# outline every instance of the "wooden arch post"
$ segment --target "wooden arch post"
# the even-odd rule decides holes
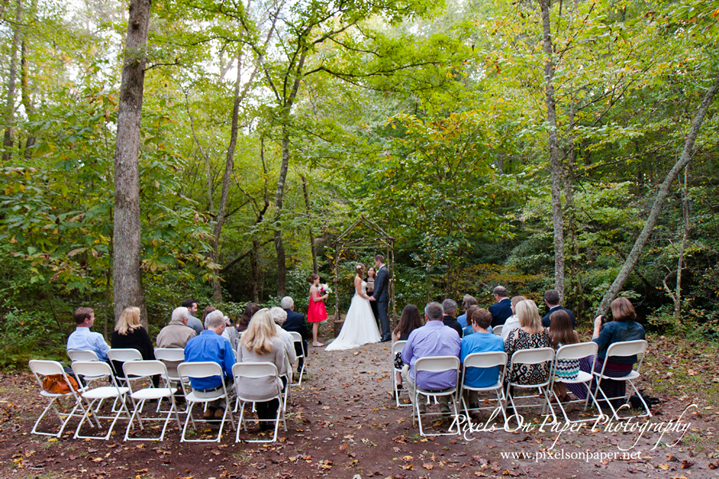
[[[395,239],[384,231],[379,225],[362,214],[357,220],[337,237],[334,243],[334,276],[333,280],[335,293],[335,323],[341,322],[339,287],[339,268],[340,262],[346,249],[384,249],[390,277],[388,286],[390,298],[389,311],[391,328],[396,325],[396,309],[395,288],[394,245]],[[364,237],[352,239],[351,234],[360,226],[365,226],[377,236],[368,238]]]

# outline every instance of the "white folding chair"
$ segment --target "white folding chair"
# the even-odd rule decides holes
[[[529,389],[537,389],[539,394],[533,395],[521,396],[524,398],[544,398],[543,401],[537,404],[522,404],[521,407],[530,407],[543,406],[542,411],[542,415],[548,406],[553,419],[552,425],[557,423],[557,419],[552,407],[548,389],[550,384],[550,375],[548,374],[546,380],[531,384],[523,384],[510,381],[507,387],[507,396],[513,408],[513,415],[517,414],[517,407],[512,388]],[[512,369],[517,365],[537,365],[543,363],[549,363],[548,371],[551,372],[552,366],[552,362],[554,361],[555,353],[551,347],[545,348],[538,348],[515,351],[511,359],[507,374],[511,374]]]
[[[40,394],[43,398],[50,399],[48,404],[36,421],[31,432],[34,434],[52,436],[60,438],[67,424],[72,417],[82,417],[85,411],[77,392],[71,387],[69,392],[65,394],[56,394],[45,390],[43,386],[43,377],[57,375],[62,377],[67,384],[71,384],[61,364],[55,361],[37,360],[29,360],[29,366],[38,382],[41,391]],[[39,425],[45,416],[50,409],[54,411],[60,421],[60,427],[57,433],[37,430]],[[70,413],[62,413],[57,409],[56,404],[60,398],[66,398],[74,400]],[[83,414],[75,414],[79,407]]]
[[[291,401],[291,385],[293,374],[293,366],[290,361],[288,356],[285,354],[285,374],[281,375],[280,374],[280,378],[285,378],[285,388],[283,394],[284,401],[282,406],[284,411],[286,411],[287,407],[288,400]]]
[[[398,385],[397,375],[401,373],[401,369],[397,369],[394,364],[395,364],[395,358],[397,353],[402,351],[407,341],[405,340],[393,342],[391,350],[392,354],[391,358],[392,364],[393,391],[394,391],[396,406],[399,407],[411,407],[413,403],[406,404],[400,403],[399,398],[400,394],[400,388],[399,390]]]
[[[187,417],[182,431],[181,442],[220,442],[223,427],[229,413],[230,423],[234,431],[234,425],[232,413],[229,403],[228,392],[226,388],[222,367],[218,364],[214,362],[182,362],[178,367],[178,373],[180,377],[180,385],[183,389],[186,400],[188,404],[187,413]],[[223,417],[220,419],[202,419],[195,420],[192,416],[192,409],[196,403],[200,403],[205,404],[224,398],[225,405]],[[196,422],[204,422],[208,423],[219,422],[219,431],[216,439],[186,439],[187,425],[191,421],[196,431]],[[221,382],[220,386],[211,391],[202,391],[191,388],[189,392],[185,389],[187,383],[191,383],[191,379],[202,379],[212,377],[217,377]]]
[[[111,364],[115,372],[116,377],[123,377],[122,365],[116,365],[115,362],[122,363],[130,361],[142,361],[143,359],[141,353],[136,349],[129,349],[111,348],[107,354]]]
[[[303,338],[298,332],[292,331],[290,333],[293,338],[294,344],[298,344],[298,342],[300,346],[299,350],[303,352],[297,355],[298,363],[301,358],[302,360],[302,366],[299,375],[299,379],[297,383],[293,383],[293,385],[301,386],[302,379],[304,374],[307,360],[304,348]],[[294,374],[291,376],[294,377]]]
[[[419,426],[419,431],[421,436],[435,436],[461,434],[457,419],[458,415],[456,400],[456,396],[458,389],[460,366],[460,361],[458,357],[452,356],[439,356],[435,357],[426,357],[418,359],[415,363],[414,370],[415,397],[413,399],[413,425],[416,413]],[[419,394],[436,399],[442,396],[448,396],[452,407],[454,411],[454,420],[452,424],[457,424],[457,431],[452,433],[452,427],[445,433],[425,434],[422,425],[419,403]],[[418,386],[417,379],[418,373],[422,372],[431,373],[441,373],[439,372],[452,371],[456,373],[455,386],[442,390],[429,390],[423,389]],[[443,413],[424,413],[427,415],[440,415]]]
[[[464,361],[462,376],[463,380],[459,394],[460,398],[468,423],[471,421],[470,412],[490,409],[494,411],[500,408],[505,424],[507,420],[504,402],[507,400],[504,392],[504,380],[506,371],[507,357],[507,353],[500,351],[487,352],[468,354]],[[484,387],[473,387],[465,385],[467,370],[471,368],[485,368],[501,367],[501,371],[498,376],[498,380],[492,385]],[[465,391],[471,391],[479,393],[490,392],[494,391],[497,397],[497,401],[498,405],[496,407],[488,406],[470,408],[464,396]]]
[[[593,370],[596,381],[596,389],[607,403],[612,411],[613,415],[616,420],[627,419],[631,417],[652,417],[650,409],[641,394],[635,386],[634,381],[640,378],[640,369],[648,347],[647,341],[643,340],[635,340],[614,343],[608,348],[602,368],[600,373]],[[638,359],[637,367],[627,375],[622,377],[609,376],[604,374],[607,362],[613,357],[627,357],[636,355]],[[602,380],[623,381],[629,383],[631,390],[627,388],[624,397],[621,396],[608,398],[601,387]],[[618,411],[625,406],[629,406],[629,400],[632,389],[639,398],[647,414],[635,415],[619,416]],[[619,408],[615,408],[611,401],[615,399],[623,399],[626,403]]]
[[[77,361],[98,361],[99,359],[97,355],[94,351],[88,350],[67,350],[68,356],[72,362]]]
[[[596,421],[597,417],[602,417],[601,408],[594,394],[591,389],[592,375],[580,370],[576,378],[572,379],[560,378],[557,377],[557,371],[559,363],[566,360],[578,360],[585,357],[594,356],[592,362],[590,371],[593,371],[597,353],[598,345],[593,341],[583,343],[564,345],[557,350],[551,373],[551,382],[549,389],[556,399],[556,401],[567,423],[572,423],[591,422]],[[598,412],[598,416],[571,421],[568,416],[564,406],[554,391],[554,386],[557,381],[566,384],[585,384],[587,391],[587,396],[584,400],[578,399],[566,402],[566,404],[579,403],[584,402],[584,412],[587,408],[590,396]]]
[[[266,396],[250,398],[242,395],[239,386],[242,381],[253,379],[257,379],[271,377],[276,384],[279,379],[277,367],[273,363],[267,362],[250,362],[246,363],[236,363],[233,367],[233,374],[235,382],[237,394],[237,400],[240,405],[240,414],[236,436],[236,442],[240,442],[240,433],[243,427],[247,432],[247,427],[244,416],[245,403],[265,402],[277,399],[279,402],[276,419],[267,421],[275,422],[274,433],[271,440],[244,440],[247,442],[256,442],[261,443],[274,442],[277,440],[280,418],[283,423],[284,430],[287,431],[285,415],[285,412],[282,406],[283,402],[283,390],[278,386],[276,390]]]
[[[123,413],[130,422],[129,427],[132,423],[130,414],[126,404],[125,397],[130,388],[118,386],[114,375],[108,363],[97,361],[88,362],[84,361],[77,361],[71,364],[73,371],[76,375],[89,376],[103,376],[110,384],[107,386],[100,386],[90,389],[89,387],[82,390],[80,395],[88,404],[84,414],[74,434],[73,438],[94,439],[101,439],[108,440],[110,437],[115,424]],[[86,436],[79,434],[84,422],[88,417],[94,403],[105,399],[112,399],[119,405],[116,409],[114,416],[101,416],[97,411],[93,414],[100,427],[99,419],[111,419],[112,421],[105,436]]]
[[[502,335],[503,325],[499,325],[492,328],[492,331],[494,335],[500,336]]]
[[[184,349],[180,348],[155,348],[154,350],[155,358],[165,364],[168,378],[171,384],[177,384],[179,393],[184,393],[183,388],[179,387],[180,377],[177,371],[177,366],[184,361]],[[168,412],[161,409],[161,403],[158,403],[157,412]],[[179,412],[184,413],[186,412],[186,408]]]
[[[162,441],[173,411],[178,424],[178,430],[182,427],[174,399],[174,393],[178,389],[171,386],[164,363],[157,360],[150,360],[146,361],[129,361],[122,364],[131,399],[134,406],[130,422],[127,427],[124,440]],[[144,405],[147,400],[155,400],[159,402],[164,399],[168,399],[171,403],[170,409],[165,417],[144,417],[145,421],[164,421],[161,433],[159,437],[142,438],[138,437],[129,437],[130,426],[136,417],[141,429],[144,429],[141,416]],[[149,381],[151,386],[133,391],[133,383]],[[160,376],[163,387],[155,387],[151,378],[156,375]]]

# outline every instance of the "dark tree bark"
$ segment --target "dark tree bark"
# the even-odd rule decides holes
[[[308,226],[308,231],[312,257],[313,261],[313,271],[316,275],[318,272],[318,266],[317,251],[315,243],[315,238],[313,232],[312,225]],[[306,178],[303,174],[301,177],[303,186],[303,191],[307,215],[308,223],[311,219],[311,213],[309,197]]]
[[[14,117],[15,113],[15,100],[17,76],[18,53],[20,46],[22,34],[23,9],[22,0],[17,0],[17,4],[15,18],[15,24],[13,27],[13,39],[11,47],[9,71],[8,74],[8,87],[6,101],[6,108],[4,122],[3,152],[2,159],[4,162],[8,162],[12,157]]]
[[[25,38],[23,38],[21,52],[21,95],[23,104],[28,118],[32,119],[35,113],[34,104],[33,106],[29,82],[29,67],[27,58],[28,52],[27,42]],[[24,151],[24,158],[29,160],[32,156],[32,149],[36,141],[34,134],[29,133],[26,140]]]
[[[597,315],[605,315],[611,303],[621,290],[637,263],[644,247],[648,241],[657,222],[671,186],[681,172],[690,162],[693,156],[695,142],[707,112],[719,88],[719,75],[717,75],[706,93],[693,121],[682,152],[680,156],[661,184],[645,224],[625,262],[613,283],[602,300],[597,311]]]
[[[564,298],[564,275],[565,265],[563,219],[561,200],[562,162],[559,154],[554,83],[553,84],[555,70],[549,9],[551,0],[540,0],[543,31],[543,44],[544,52],[547,58],[544,66],[545,80],[545,99],[547,110],[547,117],[549,128],[548,144],[549,148],[551,184],[552,212],[554,236],[555,270],[555,289],[559,292],[560,298]]]
[[[140,307],[142,324],[147,328],[147,319],[141,273],[141,231],[139,193],[139,154],[141,119],[143,100],[147,44],[151,6],[151,0],[130,0],[129,16],[121,83],[114,168],[115,176],[114,225],[113,248],[113,275],[114,313],[116,322],[126,306]]]

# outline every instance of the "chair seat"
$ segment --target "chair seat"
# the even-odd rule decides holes
[[[131,393],[131,398],[138,400],[158,399],[168,397],[174,394],[177,390],[177,388],[148,388],[140,390]]]
[[[224,398],[225,396],[224,392],[220,389],[215,395],[203,397],[199,397],[195,395],[194,391],[189,392],[185,397],[188,401],[193,402],[209,402],[214,401],[218,399]],[[209,394],[208,392],[203,394]]]
[[[54,398],[63,397],[72,395],[72,391],[64,394],[53,393],[43,390],[42,389],[40,393],[42,397]]]
[[[548,386],[550,384],[550,380],[548,379],[547,381],[540,383],[533,384],[529,385],[512,382],[509,383],[510,386],[522,388],[535,388]]]
[[[489,391],[493,391],[495,390],[503,387],[503,384],[499,381],[497,381],[497,382],[490,386],[482,387],[475,387],[467,386],[466,384],[462,387],[466,390],[476,391],[478,392]]]
[[[581,383],[585,383],[592,380],[592,375],[583,371],[579,371],[577,377],[573,379],[569,379],[557,378],[556,381],[561,382],[567,384]]]
[[[628,374],[629,375],[619,377],[609,376],[600,374],[596,374],[596,376],[601,377],[601,379],[606,379],[615,380],[619,381],[634,380],[640,377],[640,374],[633,370]]]
[[[112,386],[103,386],[88,391],[84,391],[81,393],[84,398],[91,399],[101,399],[117,397],[119,395],[126,394],[129,392],[129,388],[125,387],[116,388]]]

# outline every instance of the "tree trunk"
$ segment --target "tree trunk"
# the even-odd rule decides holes
[[[308,227],[308,231],[310,243],[313,262],[313,272],[318,275],[318,268],[317,251],[312,227],[310,222],[310,224]],[[311,220],[311,211],[306,178],[303,174],[301,178],[303,186],[303,191],[307,215],[308,222],[312,221]]]
[[[221,234],[226,212],[226,207],[228,199],[230,183],[234,166],[234,157],[237,141],[239,122],[240,92],[241,72],[241,59],[238,54],[237,65],[237,78],[234,90],[234,97],[232,114],[231,135],[227,151],[225,169],[222,182],[222,188],[220,201],[217,214],[215,227],[213,233],[213,259],[215,263],[219,260],[219,247]],[[213,294],[212,296],[214,304],[222,302],[222,293],[219,281],[218,279],[212,279],[211,282]]]
[[[282,158],[277,188],[275,205],[278,222],[282,211],[285,186],[289,163],[289,129],[287,125],[284,125],[282,131]],[[277,259],[277,297],[284,297],[286,293],[286,257],[281,228],[277,227],[274,232],[274,241]]]
[[[17,0],[17,8],[15,18],[15,22],[10,57],[10,62],[8,76],[8,85],[5,116],[5,126],[3,142],[3,153],[2,158],[3,162],[8,162],[12,158],[13,138],[13,132],[15,108],[15,95],[17,75],[18,51],[20,47],[22,32],[23,11],[22,0]]]
[[[124,308],[130,306],[140,307],[142,324],[147,328],[147,320],[141,274],[141,230],[139,196],[139,151],[146,57],[146,52],[151,6],[151,0],[131,0],[124,58],[118,115],[114,172],[115,176],[114,223],[113,245],[114,249],[113,266],[114,315],[117,322]]]
[[[666,176],[659,189],[645,224],[624,264],[618,274],[615,280],[603,298],[597,311],[597,315],[604,315],[608,311],[610,304],[621,290],[638,261],[642,251],[648,240],[658,219],[670,188],[682,169],[686,167],[692,159],[695,142],[707,112],[719,87],[719,75],[717,75],[711,86],[707,91],[692,123],[690,131],[685,141],[685,145],[680,157]]]
[[[555,68],[553,58],[553,50],[549,9],[551,0],[540,0],[543,30],[543,44],[544,52],[547,58],[544,66],[545,78],[545,98],[547,110],[547,119],[549,127],[548,141],[550,162],[552,210],[554,237],[555,269],[555,288],[559,294],[560,298],[564,298],[564,268],[565,270],[563,219],[561,199],[562,163],[559,153],[556,112],[556,106],[553,81]]]
[[[259,262],[258,260],[260,244],[256,237],[253,234],[252,241],[252,247],[250,254],[251,276],[251,294],[254,302],[259,304],[259,291],[258,286],[260,281],[259,276]]]
[[[31,93],[29,83],[29,69],[27,57],[28,53],[27,40],[23,38],[21,50],[21,97],[28,119],[32,120],[35,113],[34,106],[32,102]],[[32,155],[32,149],[36,142],[36,138],[33,133],[28,133],[24,150],[24,158],[27,160],[31,159]]]

